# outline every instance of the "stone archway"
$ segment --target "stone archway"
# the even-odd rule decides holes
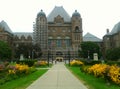
[[[63,53],[61,51],[57,51],[56,54],[56,61],[62,62],[63,60]]]

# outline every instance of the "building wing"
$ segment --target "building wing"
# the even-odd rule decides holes
[[[13,33],[5,21],[2,20],[0,23],[0,28],[1,28],[5,31],[11,34],[13,34]]]
[[[29,36],[31,36],[33,40],[33,33],[31,32],[14,32],[14,36],[18,36],[20,39],[22,35],[23,36],[26,38]]]

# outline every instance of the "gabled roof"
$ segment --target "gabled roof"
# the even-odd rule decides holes
[[[47,18],[48,22],[53,22],[55,17],[57,17],[59,15],[63,18],[65,22],[70,22],[71,20],[70,16],[69,15],[62,6],[58,7],[60,6],[55,6],[55,7],[48,16]]]
[[[26,38],[29,36],[31,36],[33,39],[33,33],[31,32],[14,32],[14,36],[18,36],[20,39],[22,35],[23,36]]]
[[[13,33],[5,21],[2,20],[0,23],[0,28],[1,28],[7,32],[11,33],[12,35]]]
[[[100,42],[103,41],[99,38],[89,33],[88,33],[84,35],[83,38],[84,43],[86,41],[96,42]]]
[[[111,32],[108,34],[112,35],[116,33],[120,32],[120,22],[118,22],[113,28]]]

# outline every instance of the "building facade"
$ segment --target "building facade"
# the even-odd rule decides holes
[[[20,45],[21,44],[28,45],[32,45],[33,43],[33,33],[31,32],[14,32],[13,43],[14,46],[16,47]]]
[[[76,9],[71,18],[69,15],[62,6],[59,7],[55,6],[55,7],[48,16],[41,10],[37,15],[36,22],[34,24],[34,30],[33,35],[34,43],[39,45],[41,47],[43,54],[44,59],[48,53],[48,49],[49,50],[51,55],[55,58],[57,57],[61,57],[65,58],[67,55],[68,51],[70,51],[70,55],[71,53],[72,57],[76,57],[77,55],[78,50],[81,42],[82,42],[82,32],[83,34],[82,25],[82,19],[80,13],[78,13]]]
[[[5,21],[1,21],[0,24],[0,40],[7,42],[8,44],[12,46],[13,42],[13,35],[14,37],[13,33]]]
[[[55,6],[54,8],[48,16],[41,10],[37,15],[36,18],[36,20],[33,25],[33,32],[12,32],[11,30],[5,21],[1,21],[0,24],[0,40],[6,41],[7,42],[12,45],[12,47],[16,48],[21,44],[29,45],[36,44],[42,49],[42,58],[44,59],[48,59],[48,54],[51,59],[57,59],[57,58],[62,60],[68,58],[69,54],[70,56],[70,58],[77,58],[78,56],[78,51],[80,48],[81,41],[82,42],[91,41],[99,44],[100,46],[102,42],[101,39],[100,39],[89,33],[87,33],[83,38],[82,20],[82,18],[79,12],[78,13],[76,9],[71,15],[71,16],[68,14],[62,6]],[[105,37],[109,37],[109,39],[113,39],[114,38],[111,38],[107,35],[104,36],[105,43],[106,45],[104,46],[108,47],[110,41],[108,42],[106,42],[108,38]],[[115,36],[114,39],[117,39],[119,38]],[[118,43],[113,43],[116,44],[120,44]]]
[[[120,47],[120,22],[118,22],[113,28],[111,32],[110,33],[108,28],[107,30],[107,34],[103,36],[103,41],[105,50],[113,48]]]

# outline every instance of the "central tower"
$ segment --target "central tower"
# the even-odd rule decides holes
[[[36,22],[34,26],[34,43],[39,45],[41,48],[44,56],[42,57],[48,57],[46,56],[45,56],[47,52],[46,52],[49,48],[51,54],[53,58],[56,58],[58,56],[65,58],[69,50],[71,55],[71,56],[76,58],[78,55],[78,49],[80,46],[81,41],[82,43],[82,19],[80,14],[75,10],[75,11],[72,15],[72,17],[69,16],[69,15],[62,6],[55,6],[55,7],[47,17],[46,17],[45,13],[41,10],[37,15]]]

